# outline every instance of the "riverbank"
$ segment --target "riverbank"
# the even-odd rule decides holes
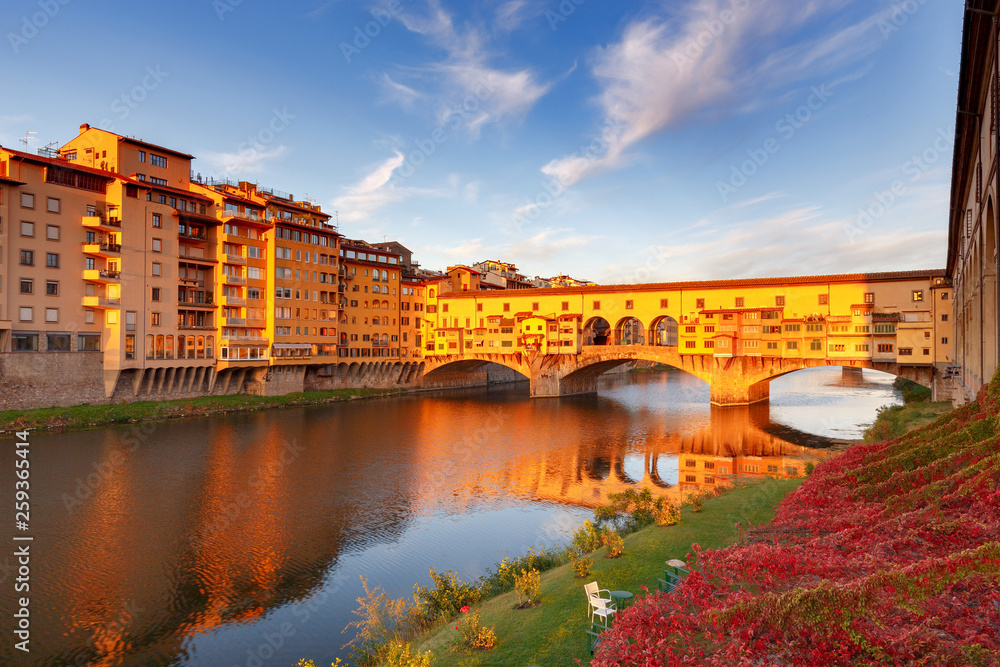
[[[689,666],[745,663],[813,666],[844,665],[904,665],[993,666],[1000,651],[1000,502],[997,471],[1000,460],[1000,374],[975,401],[897,439],[855,446],[843,455],[819,465],[807,481],[779,507],[775,522],[751,532],[747,543],[718,551],[698,553],[694,573],[669,595],[647,597],[619,616],[592,663],[596,667],[648,664]]]
[[[903,394],[904,405],[883,406],[879,410],[875,421],[864,433],[863,442],[872,443],[899,437],[919,428],[926,426],[953,409],[952,403],[948,401],[930,402],[931,390],[903,378],[897,378],[893,386]]]
[[[541,605],[516,611],[517,592],[507,593],[477,605],[483,625],[496,627],[497,645],[490,651],[476,651],[459,647],[459,634],[454,623],[446,623],[430,632],[413,648],[432,653],[434,666],[470,666],[544,665],[548,667],[572,666],[590,663],[589,641],[585,631],[589,626],[583,584],[595,580],[604,588],[643,594],[643,586],[652,591],[657,589],[657,579],[663,575],[664,561],[673,558],[685,559],[693,543],[708,548],[722,548],[737,541],[741,535],[738,521],[744,531],[749,523],[758,524],[771,520],[779,503],[803,482],[799,480],[770,480],[737,489],[704,501],[702,512],[694,513],[689,506],[682,509],[682,523],[668,527],[651,525],[625,537],[625,554],[617,559],[605,559],[603,548],[593,555],[594,565],[588,577],[578,578],[568,563],[541,574]]]
[[[307,406],[401,395],[411,390],[355,389],[300,392],[277,396],[259,396],[246,394],[224,395],[165,401],[148,401],[123,404],[85,405],[0,412],[0,435],[21,430],[67,430],[100,427],[119,424],[155,421],[277,408]]]

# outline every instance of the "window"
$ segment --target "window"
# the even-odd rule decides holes
[[[944,300],[948,300],[949,298],[949,294],[946,292],[942,292],[941,299]]]
[[[126,335],[125,340],[125,360],[131,360],[135,359],[135,335]]]
[[[593,301],[593,310],[600,310],[601,305],[601,301]]]
[[[59,285],[58,281],[46,281],[46,296],[59,296]]]
[[[828,305],[829,301],[829,295],[827,294],[822,294],[818,295],[818,304],[821,305]]]
[[[59,199],[50,197],[47,197],[47,211],[51,213],[60,213],[61,204]]]
[[[798,342],[796,341],[787,341],[786,348],[788,350],[798,350]]]
[[[33,280],[21,278],[20,281],[20,294],[33,294]]]
[[[157,262],[152,262],[151,269],[151,276],[161,276],[161,263]]]
[[[864,303],[867,304],[873,304],[874,302],[874,293],[865,293],[864,298]]]
[[[880,353],[892,353],[895,347],[891,344],[877,344],[877,351]]]
[[[70,351],[71,347],[71,334],[67,333],[50,333],[45,337],[47,338],[46,345],[47,351]]]
[[[34,237],[34,223],[30,222],[22,221],[20,225],[20,233],[22,237]]]
[[[149,164],[159,167],[166,168],[167,164],[167,158],[150,152],[149,157]]]
[[[855,347],[855,351],[858,352],[868,352],[869,350],[869,345],[867,344],[856,344]]]
[[[46,266],[49,268],[59,268],[59,254],[55,253],[46,253]]]
[[[56,241],[60,240],[60,227],[53,225],[47,225],[46,230],[46,237],[48,240],[52,240]]]
[[[127,311],[125,319],[125,327],[126,331],[135,331],[136,327],[136,311]]]
[[[696,309],[704,309],[705,307],[705,299],[703,298],[698,298],[700,299],[696,299]]]
[[[95,311],[91,310],[85,310],[85,324],[95,324]]]
[[[744,306],[745,300],[744,302],[744,297],[736,297],[735,300],[735,307],[738,308],[743,308]]]
[[[100,334],[80,333],[78,336],[78,351],[100,351],[100,344],[101,338]]]
[[[810,351],[822,351],[822,340],[815,339],[810,341]]]
[[[18,332],[16,331],[12,333],[12,349],[14,352],[27,351],[38,351],[38,334],[34,333]]]
[[[942,322],[947,322],[948,320],[948,314],[942,314],[941,319]]]
[[[509,312],[510,310],[510,304],[508,303],[504,303],[503,306],[503,312]],[[443,312],[447,312],[447,306],[443,307],[445,308]]]
[[[923,301],[923,290],[912,290],[912,302],[918,302]]]
[[[157,287],[153,287],[151,290],[151,301],[157,302],[161,300],[161,288]]]
[[[161,314],[158,312],[151,312],[150,315],[150,322],[151,326],[160,326],[161,322]]]
[[[162,252],[162,240],[158,238],[152,238],[151,248],[152,252],[158,253]]]
[[[157,213],[153,213],[151,216],[151,221],[152,227],[157,228],[161,228],[161,215]]]
[[[29,322],[33,321],[33,307],[27,307],[23,306],[19,308],[19,320],[23,322]]]
[[[923,348],[923,355],[925,356],[929,356],[930,354],[930,349],[928,348]]]
[[[625,305],[625,309],[630,310],[634,309],[634,301],[632,300],[626,300]]]
[[[142,150],[138,150],[138,160],[141,164],[146,162],[146,152]]]
[[[948,343],[948,338],[946,337],[942,337],[941,340],[941,344],[947,345]]]
[[[21,193],[21,207],[28,209],[34,209],[34,195],[27,193]]]

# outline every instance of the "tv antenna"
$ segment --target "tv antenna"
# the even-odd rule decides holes
[[[38,133],[34,131],[26,131],[25,135],[20,138],[21,143],[23,143],[25,147],[25,153],[28,149],[28,142],[34,139],[33,135]]]

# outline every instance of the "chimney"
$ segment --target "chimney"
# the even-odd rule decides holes
[[[90,127],[89,123],[83,123],[85,124],[81,124],[79,128],[79,132],[81,135],[85,132],[90,129]]]

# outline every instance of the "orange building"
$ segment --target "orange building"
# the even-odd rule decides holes
[[[362,241],[342,239],[340,246],[340,260],[344,270],[342,276],[345,288],[341,302],[339,356],[349,358],[400,358],[401,337],[399,305],[400,301],[401,271],[399,254],[376,248]]]

